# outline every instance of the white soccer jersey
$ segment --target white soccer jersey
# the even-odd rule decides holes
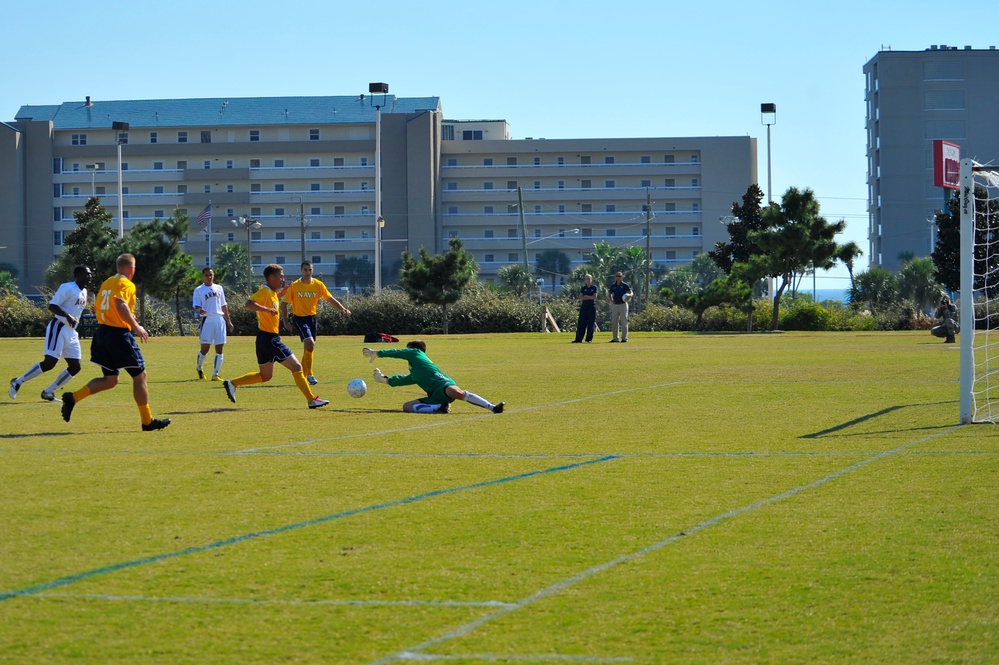
[[[78,322],[86,305],[88,297],[88,292],[86,288],[81,288],[74,280],[61,285],[51,299],[49,304],[58,306],[66,313],[70,315]],[[64,323],[70,323],[62,316],[54,315],[55,318]]]
[[[222,317],[223,313],[222,308],[227,306],[223,287],[218,284],[207,285],[201,284],[194,290],[193,299],[193,305],[194,309],[201,308],[205,309],[205,315],[210,317],[215,316]]]

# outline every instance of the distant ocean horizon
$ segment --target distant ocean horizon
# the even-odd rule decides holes
[[[847,289],[816,289],[815,294],[815,300],[820,303],[826,300],[832,300],[846,303],[848,291]],[[810,295],[812,294],[812,289],[802,289],[801,291]]]

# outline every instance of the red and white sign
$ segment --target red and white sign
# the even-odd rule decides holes
[[[933,141],[933,152],[934,186],[943,188],[960,189],[960,145],[937,139]]]

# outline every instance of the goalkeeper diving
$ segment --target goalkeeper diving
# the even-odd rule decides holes
[[[450,404],[455,400],[462,400],[497,414],[503,413],[505,402],[494,404],[471,392],[460,388],[453,379],[442,372],[426,355],[426,344],[421,339],[408,342],[406,349],[391,349],[377,350],[365,347],[362,352],[372,363],[376,357],[404,359],[409,363],[410,373],[387,376],[378,368],[374,368],[373,375],[376,382],[383,383],[393,387],[416,385],[427,393],[426,397],[409,401],[403,404],[403,411],[413,413],[450,413]]]

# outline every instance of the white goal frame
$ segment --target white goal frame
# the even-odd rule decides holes
[[[975,420],[976,407],[975,384],[976,361],[975,350],[974,256],[975,244],[975,220],[976,212],[974,192],[976,172],[987,179],[991,188],[999,188],[999,167],[982,165],[966,157],[960,161],[960,305],[960,323],[961,329],[960,342],[960,423],[967,424],[978,422],[995,422],[990,420]],[[985,373],[991,369],[986,365]]]

